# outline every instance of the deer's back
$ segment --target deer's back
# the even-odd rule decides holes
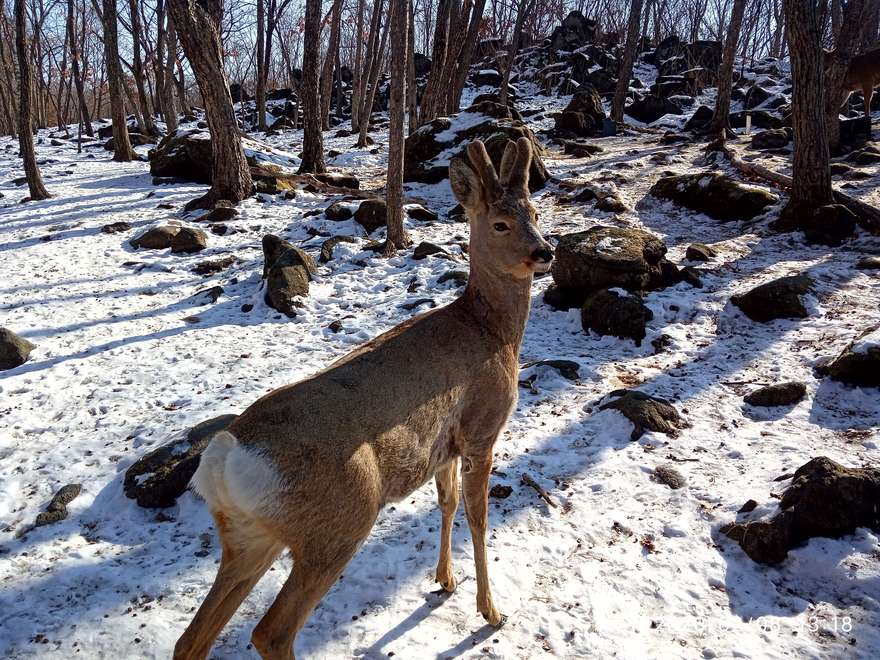
[[[847,75],[846,82],[848,87],[855,89],[859,88],[866,83],[873,86],[880,82],[880,49],[875,49],[856,56],[851,60]]]

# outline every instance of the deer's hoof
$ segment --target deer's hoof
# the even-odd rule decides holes
[[[435,581],[440,584],[443,590],[448,593],[451,593],[455,591],[457,587],[457,581],[454,575],[450,573],[450,574],[441,576],[438,572]]]
[[[493,605],[487,612],[480,612],[488,624],[496,628],[500,628],[506,623],[507,617],[499,613]]]

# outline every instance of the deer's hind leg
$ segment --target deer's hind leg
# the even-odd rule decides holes
[[[458,459],[455,458],[437,470],[435,477],[439,505],[442,514],[440,550],[435,576],[435,580],[448,592],[453,592],[457,585],[453,570],[451,551],[453,522],[459,504]]]
[[[492,465],[492,453],[490,448],[487,454],[468,457],[466,461],[466,468],[463,472],[463,482],[462,486],[465,502],[465,507],[472,538],[477,581],[477,609],[491,626],[501,626],[503,619],[494,604],[489,582],[485,539],[488,525],[488,481]]]
[[[219,511],[213,512],[222,546],[222,556],[220,566],[213,585],[194,618],[176,644],[174,651],[174,660],[200,660],[206,658],[216,638],[245,598],[282,550],[283,545],[251,520],[227,515]]]
[[[863,86],[863,101],[864,105],[866,129],[867,136],[870,140],[872,133],[871,110],[871,104],[873,93],[873,86],[871,82]]]
[[[252,632],[252,643],[264,660],[294,660],[293,646],[295,638],[320,600],[339,578],[345,567],[369,534],[378,511],[371,512],[361,510],[360,515],[337,519],[334,524],[306,533],[299,527],[299,538],[291,540],[289,545],[294,559],[293,569],[271,606]]]

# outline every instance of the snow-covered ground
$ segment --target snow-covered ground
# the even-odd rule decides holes
[[[647,228],[667,241],[672,261],[681,262],[689,242],[712,243],[720,255],[705,268],[702,290],[683,284],[645,296],[654,316],[643,344],[585,334],[577,311],[555,312],[541,298],[551,278],[538,278],[521,360],[564,359],[579,363],[581,377],[573,383],[547,367],[529,368],[522,378],[535,374],[498,445],[492,483],[513,486],[511,497],[490,500],[490,568],[496,602],[509,621],[499,630],[487,627],[475,610],[472,550],[462,510],[453,533],[458,592],[442,596],[433,581],[441,520],[430,483],[383,513],[368,540],[297,639],[297,653],[304,658],[544,657],[707,658],[877,657],[880,652],[880,539],[867,529],[840,540],[814,539],[774,569],[756,565],[718,531],[750,497],[760,504],[750,519],[772,514],[785,483],[773,481],[820,454],[852,467],[875,464],[880,456],[880,396],[817,378],[812,368],[880,320],[877,273],[854,268],[860,256],[880,253],[880,240],[861,234],[838,249],[806,246],[800,236],[769,233],[767,222],[725,224],[644,196],[662,172],[698,171],[701,144],[661,145],[653,133],[596,140],[606,152],[591,159],[571,159],[553,147],[545,160],[553,176],[614,184],[631,210],[617,215],[593,210],[592,205],[559,205],[554,184],[534,196],[543,230],[552,236],[600,224]],[[468,239],[466,224],[408,222],[412,237],[446,246],[456,259],[382,259],[356,245],[340,244],[292,321],[264,305],[260,288],[262,235],[274,232],[315,254],[322,240],[306,230],[363,235],[354,221],[339,223],[306,214],[334,200],[300,191],[294,200],[263,196],[245,201],[227,236],[209,235],[209,249],[193,256],[131,249],[127,241],[146,227],[181,219],[177,211],[204,188],[198,185],[152,186],[147,163],[114,164],[104,150],[51,147],[45,132],[37,149],[52,200],[19,205],[27,190],[10,182],[21,174],[14,143],[0,139],[0,322],[38,345],[26,365],[0,374],[0,653],[5,657],[166,658],[212,582],[220,554],[210,517],[201,501],[188,492],[168,511],[143,510],[121,493],[122,474],[136,458],[207,417],[242,410],[263,393],[315,372],[353,347],[423,310],[403,306],[424,297],[444,305],[458,294],[453,281],[436,282],[445,271],[467,267],[460,245]],[[818,283],[809,319],[756,324],[730,305],[729,298],[765,280],[807,271]],[[631,442],[629,422],[616,411],[595,412],[594,404],[609,391],[632,386],[672,401],[691,425],[675,438],[651,433]],[[255,658],[248,636],[289,572],[291,560],[282,557],[266,575],[218,640],[212,658]],[[350,148],[355,138],[328,139],[326,147],[343,153],[331,160],[376,189],[384,178],[385,136],[377,134],[379,154]],[[746,407],[741,398],[758,384],[804,380],[809,395],[794,407],[762,410]],[[62,484],[82,483],[67,520],[17,538]],[[410,186],[409,195],[442,214],[455,203],[447,183]],[[193,274],[193,264],[230,253],[240,259],[230,270],[207,278]],[[672,462],[688,481],[676,491],[651,479],[654,467]],[[551,509],[519,480],[527,472],[561,504]],[[287,131],[269,140],[278,149],[297,152],[301,134]],[[849,191],[877,205],[876,178]],[[217,284],[225,291],[214,304],[200,304],[195,294]],[[120,220],[134,225],[126,234],[103,234],[99,227]],[[667,350],[656,355],[651,340],[668,335]],[[536,105],[564,104],[567,99],[537,100]],[[343,331],[326,329],[339,318]]]

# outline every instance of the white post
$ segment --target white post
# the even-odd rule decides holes
[[[752,117],[751,113],[747,113],[746,116],[745,135],[750,135],[751,131],[752,121]]]

